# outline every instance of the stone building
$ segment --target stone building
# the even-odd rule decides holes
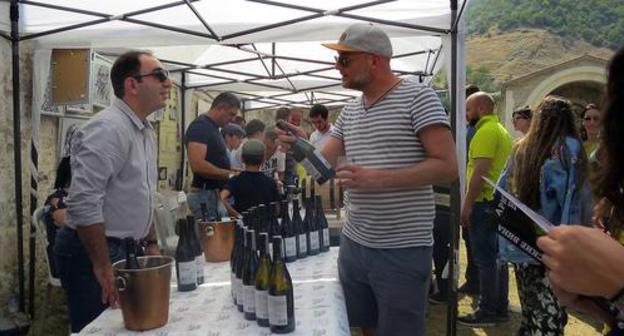
[[[568,98],[574,103],[576,111],[580,113],[583,107],[589,103],[600,105],[605,91],[606,77],[606,66],[609,60],[590,55],[584,55],[579,57],[520,76],[503,83],[501,91],[501,106],[504,124],[509,130],[513,130],[512,119],[513,110],[523,106],[537,107],[540,101],[549,94],[559,95]],[[520,134],[516,132],[516,137]]]

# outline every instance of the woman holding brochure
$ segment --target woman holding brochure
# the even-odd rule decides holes
[[[587,162],[578,133],[575,126],[572,105],[568,100],[553,96],[548,96],[540,103],[532,120],[530,128],[526,136],[516,143],[498,185],[516,196],[524,203],[556,225],[563,223],[589,223],[591,207],[590,192],[586,174]],[[546,275],[546,270],[540,263],[520,250],[505,239],[499,236],[499,259],[504,262],[511,262],[514,266],[519,295],[522,308],[522,319],[518,335],[563,335],[567,316],[553,292]]]
[[[599,173],[598,192],[600,199],[594,217],[598,229],[575,226],[553,229],[545,236],[538,239],[538,245],[543,251],[543,261],[549,269],[549,277],[557,295],[564,305],[586,311],[592,311],[592,304],[585,296],[603,297],[609,300],[620,313],[616,318],[618,330],[612,330],[613,335],[621,334],[624,329],[624,277],[624,204],[624,129],[624,46],[616,52],[608,67],[607,94],[604,109],[599,151],[602,169]],[[607,322],[603,317],[597,316]]]

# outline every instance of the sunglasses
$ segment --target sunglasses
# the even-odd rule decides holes
[[[599,121],[599,118],[597,117],[584,117],[584,119],[583,117],[584,121],[592,121],[592,120],[596,122],[597,121]]]
[[[529,118],[525,116],[514,116],[513,119],[516,120],[528,120]]]
[[[351,63],[353,59],[343,54],[344,55],[334,56],[335,62],[337,64],[341,66],[342,67],[346,67]]]
[[[136,75],[130,76],[135,79],[139,80],[144,77],[153,76],[158,80],[162,82],[166,81],[169,77],[169,71],[165,69],[156,69],[152,72],[147,74],[140,75]]]

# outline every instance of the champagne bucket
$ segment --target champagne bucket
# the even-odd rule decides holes
[[[199,228],[199,236],[202,243],[206,262],[220,262],[230,260],[231,253],[234,245],[234,233],[236,220],[234,220],[215,222],[198,222]]]
[[[137,258],[141,269],[125,269],[125,260],[114,263],[113,267],[116,277],[116,283],[125,327],[129,330],[140,331],[161,327],[167,323],[169,312],[169,297],[171,282],[171,270],[174,259],[168,256],[146,256]]]

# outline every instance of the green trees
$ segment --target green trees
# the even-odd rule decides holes
[[[589,1],[567,0],[473,0],[468,11],[467,27],[469,34],[481,35],[493,31],[507,31],[518,28],[541,28],[556,34],[572,38],[579,38],[600,47],[618,48],[624,44],[624,0],[595,0]]]

